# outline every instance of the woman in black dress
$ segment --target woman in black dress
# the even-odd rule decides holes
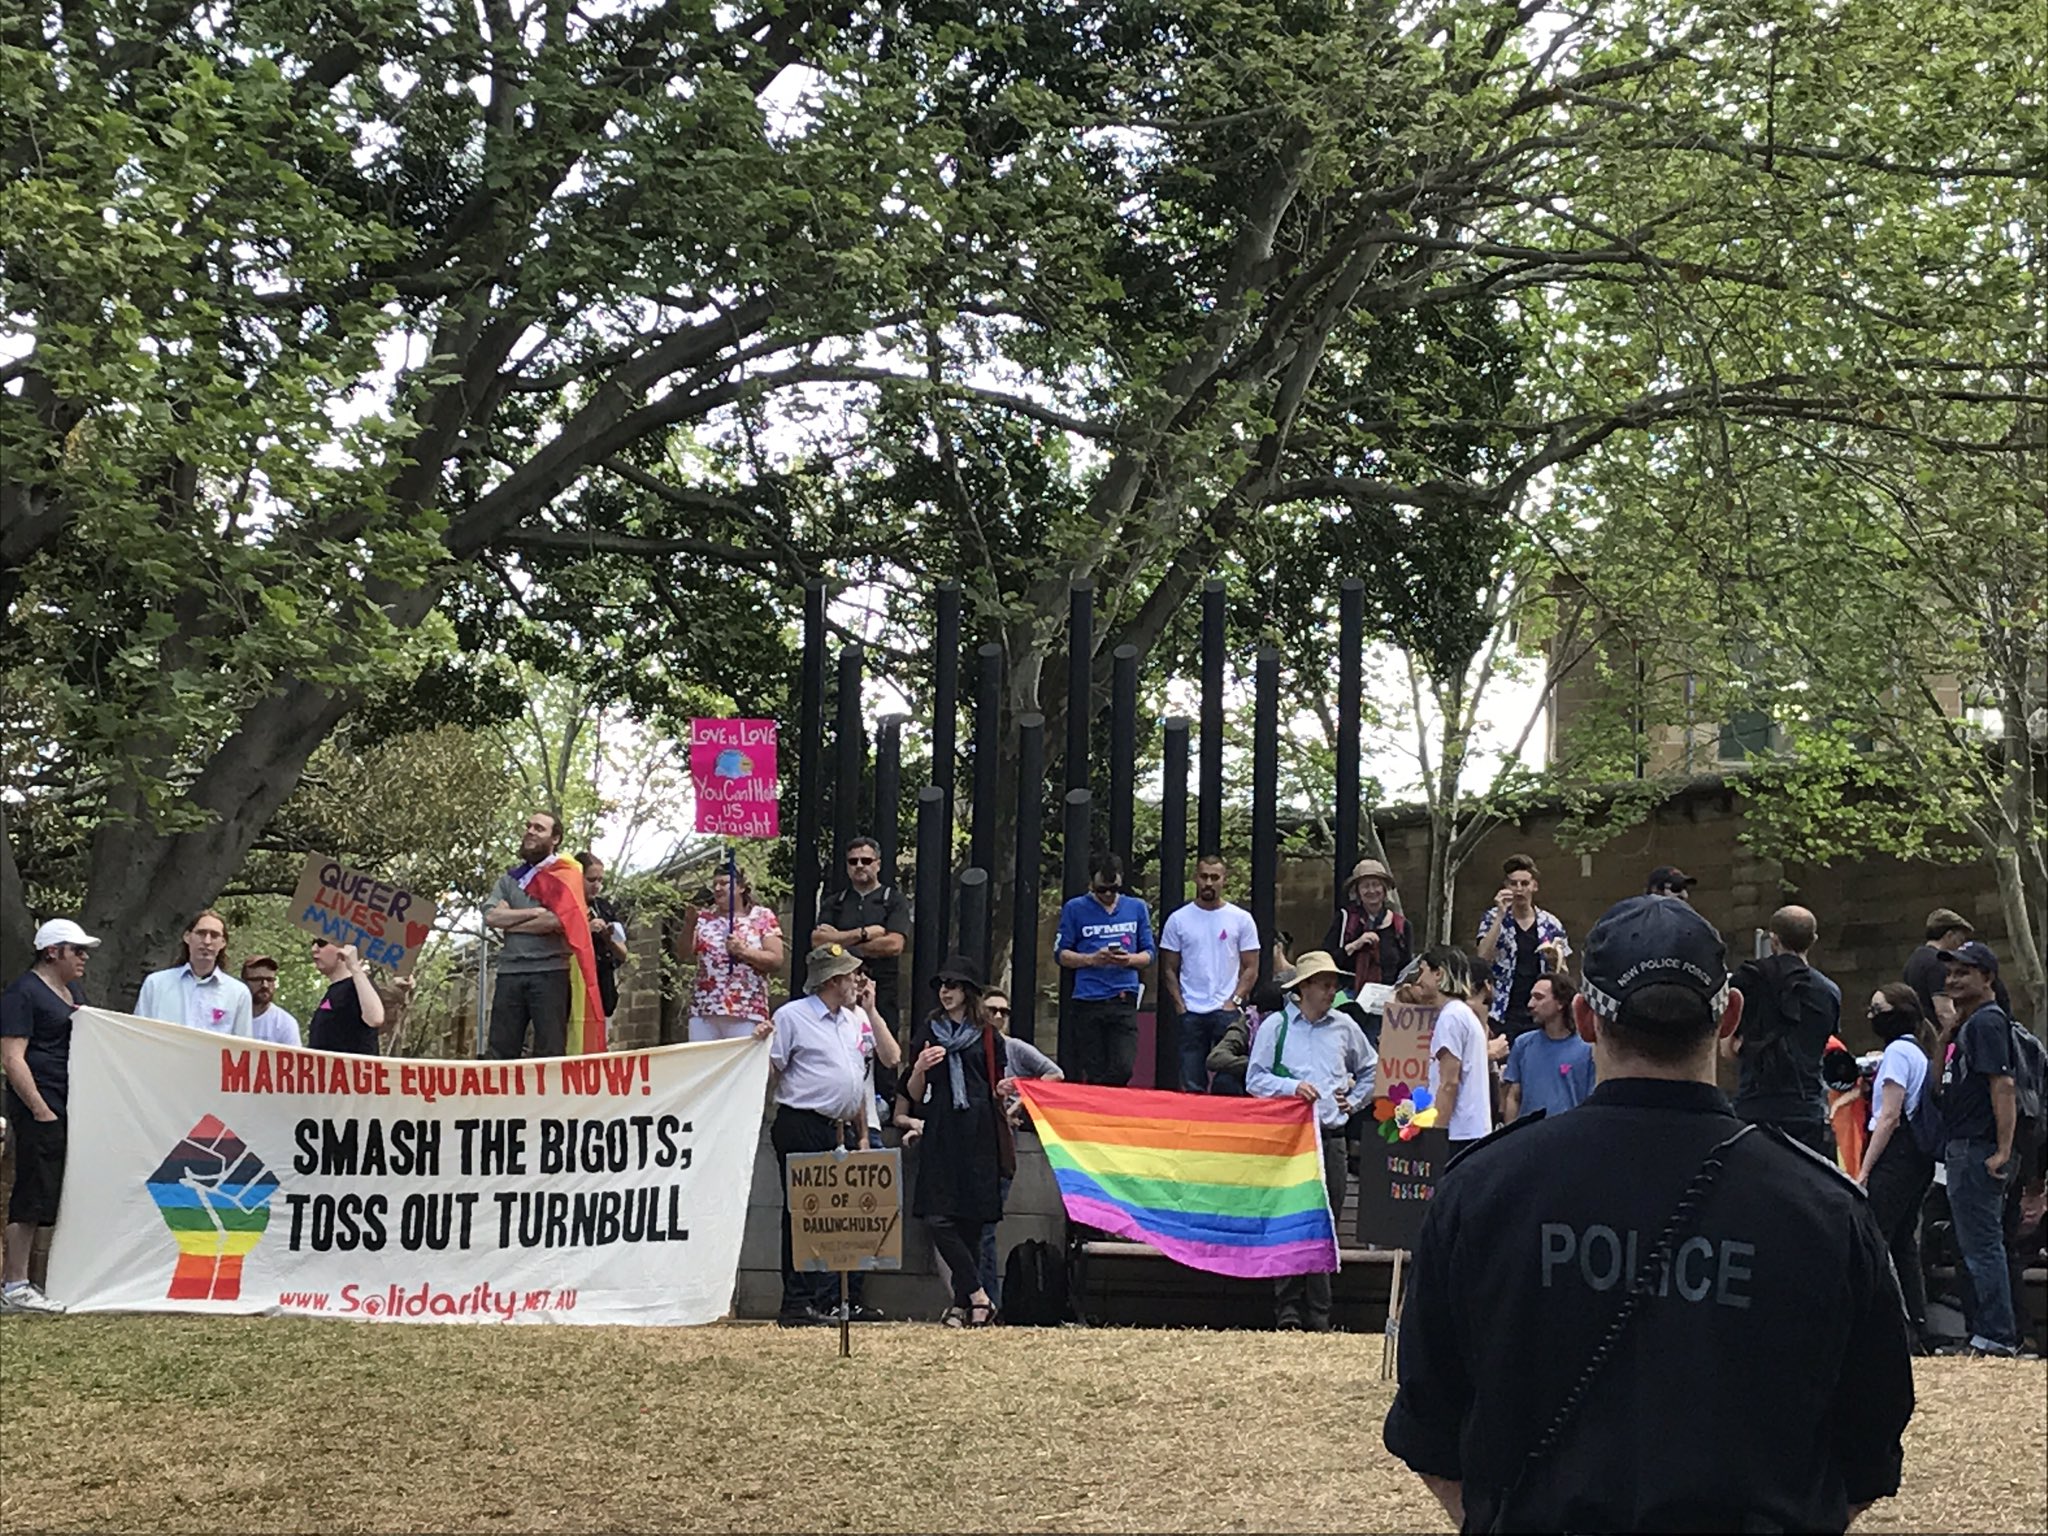
[[[913,1065],[903,1086],[914,1116],[922,1117],[920,1156],[912,1213],[926,1223],[951,1276],[953,1303],[943,1317],[948,1327],[982,1326],[994,1320],[994,1308],[979,1279],[979,1256],[984,1230],[1001,1217],[1000,1180],[1015,1170],[1014,1145],[994,1088],[1003,1078],[1004,1046],[981,1012],[981,978],[968,958],[953,955],[943,963],[934,979],[939,1007],[914,1031],[909,1054]]]

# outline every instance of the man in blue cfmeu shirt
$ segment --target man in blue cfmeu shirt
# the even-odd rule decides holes
[[[1137,1045],[1136,1009],[1142,984],[1138,972],[1153,964],[1154,942],[1149,910],[1142,900],[1123,893],[1124,872],[1119,856],[1105,852],[1096,858],[1089,892],[1074,896],[1063,905],[1054,947],[1059,965],[1076,973],[1067,1025],[1073,1029],[1072,1080],[1096,1085],[1127,1086],[1132,1075]]]

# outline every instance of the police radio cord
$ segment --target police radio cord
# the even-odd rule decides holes
[[[1488,1530],[1494,1532],[1504,1531],[1507,1513],[1536,1469],[1554,1451],[1576,1419],[1591,1388],[1614,1354],[1642,1303],[1660,1277],[1667,1273],[1674,1251],[1697,1217],[1723,1168],[1727,1153],[1758,1126],[1746,1124],[1710,1149],[1683,1192],[1649,1257],[1641,1264],[1600,1341],[1542,1435],[1526,1453],[1511,1484],[1497,1502]]]

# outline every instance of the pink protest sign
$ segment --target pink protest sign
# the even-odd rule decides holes
[[[777,723],[771,720],[698,718],[691,721],[690,762],[696,805],[696,831],[722,837],[778,837]]]

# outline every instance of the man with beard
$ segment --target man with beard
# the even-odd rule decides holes
[[[570,951],[559,917],[539,903],[509,871],[498,879],[484,923],[503,935],[489,1022],[487,1057],[494,1059],[516,1059],[525,1052],[529,1028],[532,1036],[532,1054],[540,1058],[565,1055],[570,999],[569,971]],[[549,811],[536,811],[525,822],[519,851],[522,865],[539,865],[555,856],[563,836],[559,818]]]

